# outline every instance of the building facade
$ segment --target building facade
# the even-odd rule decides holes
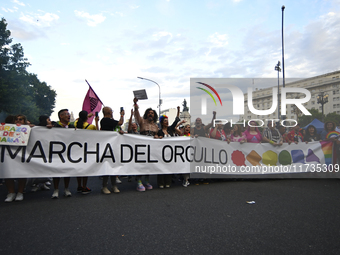
[[[326,115],[333,112],[340,114],[340,71],[337,71],[329,73],[284,84],[286,88],[303,88],[308,89],[311,93],[311,98],[308,102],[303,104],[306,109],[316,109],[322,112],[322,105],[318,103],[318,96],[327,97],[328,101],[324,106],[324,114]],[[253,99],[253,105],[255,109],[262,110],[270,109],[272,105],[273,87],[269,88],[257,89],[252,93]],[[248,107],[248,95],[245,93],[244,111],[244,115],[240,116],[240,120],[261,119],[263,120],[268,119],[278,119],[278,108],[271,115],[256,115],[251,112]],[[293,105],[286,105],[286,119],[297,119],[302,113],[298,108]],[[306,95],[299,93],[288,93],[286,98],[304,98]],[[280,93],[282,88],[280,84]]]

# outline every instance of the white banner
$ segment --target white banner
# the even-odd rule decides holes
[[[0,146],[1,152],[0,157],[0,178],[39,177],[93,176],[110,175],[130,175],[151,174],[174,173],[190,173],[189,161],[183,156],[185,149],[189,144],[190,139],[181,138],[154,139],[146,136],[127,134],[121,135],[116,132],[57,128],[48,129],[44,127],[34,127],[31,132],[31,136],[27,147],[17,146]]]
[[[80,176],[125,175],[169,174],[195,173],[209,174],[211,177],[216,174],[231,175],[243,175],[284,174],[288,177],[287,173],[312,173],[314,177],[332,177],[339,172],[339,165],[332,164],[332,143],[322,142],[293,144],[274,147],[269,144],[231,143],[205,138],[172,137],[172,138],[155,139],[145,136],[129,134],[120,135],[116,132],[104,131],[80,130],[58,128],[48,129],[44,127],[34,127],[31,131],[31,136],[27,147],[21,146],[0,146],[0,178],[25,178]]]

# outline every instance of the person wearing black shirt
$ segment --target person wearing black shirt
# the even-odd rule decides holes
[[[124,120],[124,109],[120,114],[120,120],[118,121],[114,120],[113,116],[113,112],[111,108],[106,106],[102,110],[104,116],[101,120],[100,122],[101,126],[101,130],[108,131],[115,131],[117,127],[121,126],[123,124]],[[109,189],[107,188],[109,176],[103,176],[102,192],[105,194],[109,194],[111,193]],[[112,189],[114,193],[118,193],[120,192],[116,184],[116,176],[110,176],[111,181]],[[122,132],[124,131],[120,131],[120,133]]]

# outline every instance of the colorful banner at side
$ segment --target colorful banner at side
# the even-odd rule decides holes
[[[12,145],[23,146],[27,146],[29,140],[31,128],[27,125],[20,125],[4,123],[0,123],[0,145]]]

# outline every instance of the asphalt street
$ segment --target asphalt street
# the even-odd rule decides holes
[[[84,195],[76,192],[76,178],[71,178],[71,190],[74,194],[70,199],[62,196],[56,200],[51,200],[52,191],[29,192],[28,187],[23,201],[8,203],[0,202],[1,225],[0,254],[135,254],[339,254],[340,246],[339,238],[340,234],[340,179],[292,179],[270,180],[233,180],[213,182],[209,184],[191,185],[185,189],[178,181],[169,189],[156,189],[156,177],[151,177],[151,183],[155,186],[154,190],[143,192],[136,192],[136,181],[128,182],[124,177],[119,187],[122,193],[106,195],[100,193],[101,181],[98,177],[90,177],[88,185],[92,190],[92,194]],[[2,202],[7,192],[3,184],[0,190]],[[256,201],[248,205],[247,201]]]

